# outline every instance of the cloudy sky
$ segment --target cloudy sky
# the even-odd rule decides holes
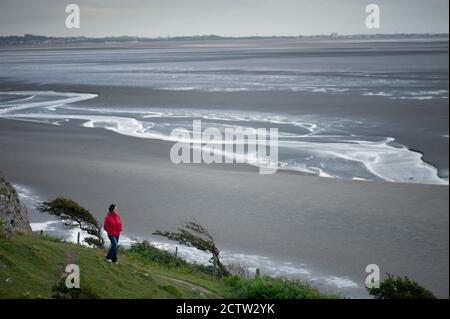
[[[365,8],[368,3],[377,3],[381,9],[381,28],[377,33],[448,33],[449,29],[448,19],[449,1],[445,0],[314,0],[126,0],[8,0],[0,0],[0,35],[20,35],[28,33],[58,36],[73,36],[77,35],[96,36],[112,36],[127,35],[151,37],[205,34],[215,34],[227,36],[266,35],[293,35],[328,34],[335,31],[341,34],[372,33],[373,30],[366,29],[364,21],[366,17]],[[81,10],[81,28],[78,30],[65,28],[65,6],[70,3],[78,4]]]

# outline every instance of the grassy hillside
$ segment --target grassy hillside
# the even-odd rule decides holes
[[[120,253],[120,263],[117,265],[105,263],[103,250],[84,247],[60,241],[54,238],[35,235],[16,234],[6,237],[3,232],[0,236],[0,298],[52,298],[52,288],[63,281],[64,269],[67,264],[77,264],[80,268],[81,298],[328,298],[336,296],[322,294],[318,291],[306,285],[283,280],[264,277],[253,279],[245,279],[235,276],[221,279],[217,279],[208,274],[205,270],[175,258],[171,259],[170,254],[155,250],[143,252],[139,250]]]

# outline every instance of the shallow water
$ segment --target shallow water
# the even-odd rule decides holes
[[[293,91],[350,95],[383,96],[394,99],[448,99],[448,39],[439,39],[432,41],[411,40],[385,41],[312,41],[300,40],[244,41],[211,41],[199,44],[195,42],[187,43],[170,42],[139,47],[61,49],[49,50],[12,50],[0,51],[0,68],[2,77],[7,77],[41,83],[60,83],[130,86],[142,86],[154,89],[214,91]]]

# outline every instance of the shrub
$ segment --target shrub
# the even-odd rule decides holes
[[[152,245],[147,241],[133,243],[128,251],[138,257],[146,261],[148,261],[171,268],[183,268],[189,271],[200,273],[212,276],[214,276],[214,267],[211,265],[205,265],[196,263],[192,263],[188,262],[180,257],[174,255],[169,252],[159,249]],[[223,272],[218,272],[216,268],[216,274],[223,275]]]
[[[232,276],[225,279],[225,283],[232,288],[235,294],[231,297],[245,299],[319,299],[336,297],[338,296],[328,296],[321,293],[307,284],[282,278],[274,278],[263,276],[250,279],[245,279],[238,276]]]
[[[177,257],[170,253],[166,251],[157,248],[152,245],[147,241],[141,242],[132,244],[129,250],[132,253],[148,261],[151,261],[161,265],[164,265],[170,267],[178,267],[187,266],[187,262],[181,258]]]
[[[226,266],[228,270],[230,273],[231,274],[241,276],[239,277],[249,278],[249,269],[244,265],[238,262],[234,262],[234,263],[229,264]]]
[[[242,283],[240,282],[244,279],[243,278],[237,275],[234,275],[224,278],[224,283],[228,286],[235,289],[241,287]]]
[[[387,274],[387,278],[381,283],[379,288],[368,288],[369,294],[375,297],[375,299],[435,299],[436,297],[429,291],[420,285],[416,282],[411,280],[407,277],[399,277],[395,278],[392,274]]]
[[[74,288],[68,289],[65,283],[65,277],[52,287],[52,298],[57,299],[96,299],[100,298],[90,287]]]

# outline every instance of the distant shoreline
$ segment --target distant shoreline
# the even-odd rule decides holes
[[[117,36],[97,37],[78,36],[74,37],[61,37],[40,35],[26,34],[22,36],[12,35],[4,36],[0,36],[0,46],[5,46],[51,44],[100,44],[123,43],[141,43],[154,42],[177,41],[210,41],[233,40],[237,41],[242,40],[292,39],[315,40],[370,40],[393,39],[448,39],[450,34],[444,33],[428,34],[430,33],[418,34],[415,33],[411,34],[402,33],[394,34],[358,34],[340,35],[336,33],[331,34],[313,35],[281,36],[246,36],[234,37],[215,35],[176,36],[158,37]]]

